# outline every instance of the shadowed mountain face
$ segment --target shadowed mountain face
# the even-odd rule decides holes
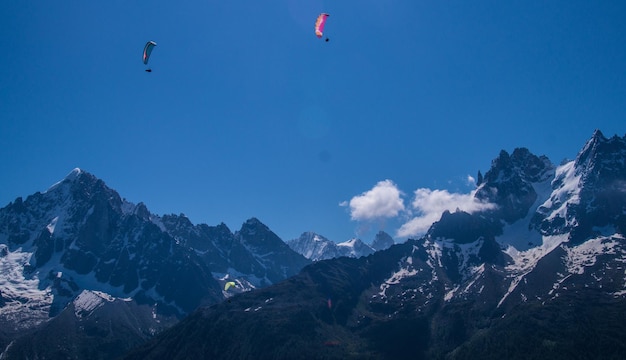
[[[58,315],[50,319],[43,325],[12,341],[4,353],[5,358],[11,359],[38,358],[61,359],[114,359],[124,354],[127,350],[144,342],[165,329],[170,327],[177,322],[176,317],[157,315],[155,306],[139,305],[130,299],[120,299],[114,298],[104,293],[84,290]]]
[[[496,205],[485,211],[471,214],[461,212],[445,213],[423,238],[411,240],[365,257],[319,261],[304,268],[299,274],[272,286],[233,297],[230,302],[201,308],[177,325],[127,355],[127,359],[246,358],[266,359],[285,358],[332,359],[423,359],[622,358],[626,353],[626,300],[624,215],[626,211],[625,189],[620,187],[626,165],[626,138],[606,138],[597,131],[574,160],[555,167],[544,157],[533,156],[527,149],[516,149],[511,156],[502,152],[480,183],[476,193],[477,199]]]

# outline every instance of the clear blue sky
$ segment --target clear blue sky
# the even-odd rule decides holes
[[[154,214],[184,213],[195,223],[226,224],[234,231],[249,217],[257,217],[286,241],[310,229],[338,242],[357,236],[368,242],[379,229],[395,236],[402,225],[428,211],[436,196],[448,202],[465,201],[473,187],[467,176],[486,171],[500,150],[524,146],[558,164],[563,158],[573,158],[597,127],[607,136],[626,133],[626,1],[573,0],[545,1],[298,0],[62,1],[4,0],[0,6],[0,207],[19,197],[43,191],[77,166],[95,175],[133,203],[144,202]],[[312,25],[320,12],[331,13],[325,28],[329,43],[315,37]],[[150,63],[153,73],[145,73],[140,53],[148,40],[157,41]]]

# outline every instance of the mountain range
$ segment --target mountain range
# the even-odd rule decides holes
[[[270,285],[294,275],[312,261],[293,250],[256,217],[248,220],[234,233],[223,223],[216,226],[194,225],[184,214],[159,216],[151,213],[143,203],[134,204],[126,200],[94,175],[77,168],[43,193],[38,192],[24,199],[20,197],[0,210],[0,346],[5,357],[36,357],[40,356],[67,357],[111,358],[120,355],[175,323],[201,305],[215,304],[238,293]],[[372,253],[375,249],[355,239],[341,244],[337,256],[362,256]],[[226,291],[223,286],[232,280],[236,286]],[[48,336],[60,332],[66,337]],[[47,352],[54,348],[58,350],[53,354]]]
[[[74,169],[68,176],[42,193],[38,192],[24,199],[18,198],[0,210],[0,337],[0,346],[19,358],[39,355],[51,348],[58,348],[59,357],[81,358],[80,354],[90,353],[90,357],[110,358],[147,339],[204,304],[215,304],[236,293],[273,284],[296,274],[311,261],[292,250],[265,225],[255,218],[247,220],[237,232],[231,232],[226,225],[194,225],[183,214],[159,216],[151,213],[143,203],[135,204],[128,202],[101,180],[80,169]],[[124,327],[124,331],[96,331],[87,337],[85,331],[66,332],[75,341],[57,345],[58,337],[41,335],[56,333],[61,324],[72,323],[77,330],[90,328],[94,318]],[[78,310],[80,299],[99,300],[100,305],[87,312]],[[223,290],[227,280],[238,284],[227,292]],[[103,346],[116,343],[120,346]],[[101,352],[92,350],[101,347]]]
[[[309,231],[304,233],[298,238],[286,241],[290,248],[309,259],[314,261],[330,259],[344,256],[349,257],[360,257],[369,255],[377,251],[386,249],[395,243],[390,235],[383,231],[379,231],[376,235],[371,245],[366,244],[361,239],[355,238],[339,243],[337,243],[313,232]]]
[[[234,296],[231,301],[201,307],[179,323],[127,355],[126,359],[248,358],[263,359],[524,359],[534,358],[565,359],[622,359],[626,353],[626,136],[607,138],[596,130],[574,159],[555,166],[544,156],[537,156],[524,148],[501,152],[484,175],[480,174],[474,200],[491,205],[478,212],[446,211],[425,235],[360,258],[345,257],[318,261],[302,269],[300,273],[274,285]]]
[[[0,211],[0,359],[44,358],[107,359],[122,357],[130,359],[353,358],[363,359],[618,358],[626,357],[626,267],[626,136],[607,138],[597,130],[574,159],[555,166],[547,157],[534,155],[525,147],[499,153],[484,176],[479,172],[474,198],[486,210],[444,212],[424,236],[398,244],[382,231],[369,246],[357,238],[337,244],[311,231],[286,243],[256,218],[249,219],[234,233],[225,225],[193,225],[184,215],[153,215],[143,203],[131,204],[98,178],[78,168],[45,192],[14,200]],[[224,283],[233,281],[236,286],[225,291]]]

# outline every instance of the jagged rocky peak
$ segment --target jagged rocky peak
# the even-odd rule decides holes
[[[462,211],[456,211],[452,213],[446,209],[442,215],[440,220],[433,224],[427,233],[430,238],[435,239],[451,239],[458,244],[467,244],[478,240],[479,238],[484,237],[492,239],[501,233],[501,224],[496,220],[492,218],[481,216],[477,214],[472,214]]]
[[[60,181],[51,186],[46,192],[51,192],[64,186],[68,185],[72,185],[76,183],[88,184],[92,184],[98,180],[95,176],[79,168],[75,168],[67,175]]]
[[[540,181],[546,177],[546,173],[554,167],[550,161],[545,155],[537,156],[533,154],[526,148],[515,148],[513,153],[509,155],[508,151],[502,150],[497,158],[493,160],[491,168],[484,176],[484,181],[489,183],[500,182],[504,182],[514,177],[518,177],[526,181],[535,182]]]
[[[576,158],[576,164],[580,166],[581,165],[593,159],[597,154],[600,146],[607,141],[607,139],[600,130],[596,129],[592,135],[592,136],[578,154]]]
[[[369,255],[376,251],[371,247],[358,238],[354,238],[347,241],[337,244],[339,256],[344,256],[357,258]]]
[[[70,182],[75,180],[80,176],[84,174],[90,175],[82,170],[83,169],[78,168],[74,168],[64,179],[63,181],[67,181]]]
[[[235,233],[235,237],[240,241],[249,245],[265,247],[267,246],[272,247],[277,247],[282,248],[283,246],[288,247],[271,229],[257,218],[254,217],[249,219],[244,223],[242,225],[240,230]]]
[[[258,232],[259,231],[269,231],[269,228],[258,219],[254,217],[253,217],[249,219],[242,225],[240,232],[241,233],[252,235]]]
[[[213,236],[212,237],[219,241],[225,241],[229,243],[232,242],[232,239],[234,235],[232,231],[230,229],[225,223],[222,222],[216,226],[212,226],[204,225],[201,226],[205,226],[209,229],[209,233]]]
[[[532,184],[550,180],[554,175],[555,167],[546,156],[535,156],[527,148],[516,148],[511,155],[503,149],[497,158],[493,160],[491,168],[485,175],[475,195],[480,201],[497,205],[496,209],[491,212],[509,223],[513,222],[526,216],[530,208],[537,198],[537,194]]]
[[[608,139],[597,129],[591,138],[579,153],[574,162],[574,176],[580,178],[579,183],[581,202],[593,202],[600,198],[613,198],[613,204],[618,200],[614,197],[623,198],[626,186],[626,163],[623,158],[626,158],[626,136],[620,137],[616,135]],[[600,194],[591,194],[598,188],[602,190]]]
[[[570,232],[570,242],[575,243],[580,243],[601,233],[609,233],[615,230],[622,231],[626,228],[626,217],[624,213],[626,198],[626,136],[620,137],[616,135],[608,139],[597,129],[589,140],[578,154],[575,161],[564,165],[560,168],[562,176],[558,177],[553,184],[555,191],[550,201],[545,203],[542,209],[543,213],[548,213],[547,221],[542,224],[542,230],[548,226]]]
[[[19,213],[23,213],[26,209],[23,198],[21,197],[17,197],[14,201],[10,202],[7,206],[7,210],[8,209],[13,212],[19,214]]]
[[[49,201],[59,202],[64,201],[71,201],[92,202],[97,200],[98,203],[108,203],[113,207],[121,210],[124,202],[118,193],[106,185],[104,181],[100,179],[88,172],[79,168],[75,168],[62,180],[51,186],[44,194]]]
[[[172,230],[176,230],[182,228],[187,229],[193,227],[192,222],[182,213],[178,215],[173,214],[163,215],[161,219],[163,223],[168,229]]]
[[[299,243],[308,242],[313,240],[316,234],[312,231],[306,231],[301,234],[298,238],[291,239],[285,242],[289,245],[291,243]]]
[[[383,250],[388,248],[392,246],[394,244],[394,240],[393,239],[390,235],[385,232],[381,230],[376,234],[371,246],[375,251]]]
[[[141,203],[138,203],[134,210],[134,214],[145,220],[149,219],[151,215],[151,214],[146,205],[143,202],[139,202]]]
[[[204,224],[200,224],[199,227],[208,234],[209,234],[210,238],[214,239],[219,242],[224,241],[231,242],[232,240],[233,234],[229,227],[223,222],[215,226],[211,226]]]
[[[324,244],[330,243],[334,244],[335,243],[323,236],[312,231],[306,231],[301,234],[298,238],[287,241],[287,244],[291,247],[295,249],[296,248],[307,246],[324,246]]]
[[[324,237],[312,231],[308,231],[302,233],[299,239],[303,241],[321,241],[325,239]]]
[[[296,252],[311,260],[316,261],[332,258],[337,256],[337,245],[332,241],[312,231],[308,231],[301,234],[300,237],[287,241],[287,245]]]
[[[604,136],[600,130],[596,130],[580,152],[578,154],[575,161],[576,172],[584,178],[588,177],[588,174],[600,172],[603,173],[598,175],[624,175],[624,164],[623,159],[626,154],[626,135],[621,138],[616,135],[609,139]]]

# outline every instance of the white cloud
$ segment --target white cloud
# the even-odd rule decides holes
[[[434,190],[426,188],[421,188],[414,191],[414,198],[409,207],[405,207],[403,198],[405,194],[390,180],[385,180],[377,183],[373,188],[354,197],[350,200],[341,202],[340,206],[349,207],[352,220],[370,223],[379,222],[379,227],[383,227],[388,220],[394,218],[403,223],[395,234],[399,237],[409,237],[423,235],[435,221],[439,221],[442,214],[447,210],[451,212],[458,210],[472,213],[495,208],[495,204],[481,202],[474,197],[476,190],[466,194],[458,193],[452,193],[446,190]],[[474,178],[468,175],[467,182],[475,182]]]
[[[485,203],[478,201],[474,196],[474,191],[468,194],[451,193],[445,190],[434,190],[421,188],[415,191],[415,197],[412,203],[412,207],[419,215],[412,218],[400,227],[397,233],[399,237],[404,237],[413,236],[425,233],[432,224],[440,219],[442,213],[447,210],[453,212],[458,209],[466,212],[471,213],[494,208],[496,204]]]
[[[473,176],[469,175],[467,175],[467,179],[466,180],[468,185],[473,186],[477,185],[476,184],[476,180]]]
[[[401,197],[402,193],[391,180],[385,180],[377,183],[372,189],[352,198],[348,203],[344,201],[339,205],[344,206],[349,205],[352,220],[370,220],[396,217],[399,213],[405,209],[403,200]]]
[[[440,219],[441,213],[431,212],[418,217],[414,217],[400,227],[397,232],[397,237],[407,237],[419,235],[424,234],[429,229],[432,224]]]

